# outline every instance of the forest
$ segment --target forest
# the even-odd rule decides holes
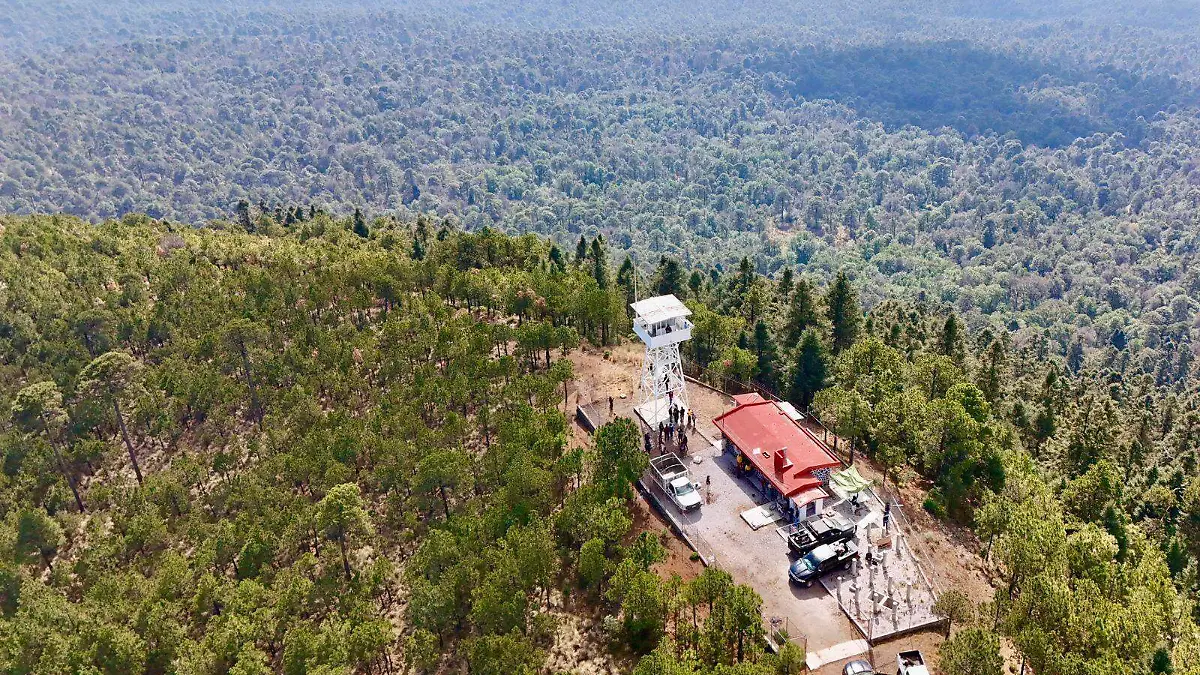
[[[694,312],[685,365],[699,380],[779,396],[814,415],[894,485],[917,486],[925,514],[973,541],[996,592],[984,603],[946,593],[938,609],[954,626],[939,659],[955,675],[996,675],[1019,663],[1038,675],[1200,675],[1200,365],[1200,226],[1200,2],[1098,0],[903,2],[431,0],[13,0],[0,4],[0,641],[0,671],[16,673],[533,673],[557,671],[563,633],[585,620],[601,627],[589,649],[618,671],[647,675],[793,675],[805,654],[769,648],[759,596],[715,567],[690,580],[667,571],[665,542],[636,526],[634,480],[646,468],[637,427],[618,420],[578,443],[566,414],[576,349],[605,350],[631,338],[628,303],[651,292],[677,294]]]
[[[1027,333],[1045,333],[1064,356],[1077,341],[1089,352],[1118,343],[1162,382],[1171,385],[1196,340],[1195,210],[1200,203],[1197,48],[1194,3],[1006,3],[1002,13],[986,2],[892,4],[843,2],[795,9],[775,2],[669,3],[651,13],[635,3],[572,3],[572,10],[532,3],[297,3],[255,2],[243,8],[188,2],[52,0],[8,5],[0,75],[0,210],[12,213],[70,213],[93,221],[137,212],[194,226],[231,217],[242,199],[263,208],[315,203],[345,217],[354,210],[456,218],[464,228],[543,234],[568,247],[579,236],[601,236],[645,272],[666,254],[702,270],[728,270],[748,256],[759,274],[776,277],[789,265],[850,274],[869,308],[888,298],[936,301],[952,307],[973,327],[1008,325]]]
[[[1044,341],[1018,342],[1007,331],[972,333],[954,313],[897,299],[864,313],[857,289],[844,272],[827,279],[790,267],[777,282],[755,272],[748,259],[728,274],[702,274],[669,257],[645,275],[598,237],[567,251],[538,236],[465,231],[449,220],[346,217],[296,206],[282,218],[245,208],[246,220],[198,229],[133,215],[96,225],[68,216],[0,217],[0,448],[0,669],[13,673],[437,672],[440,667],[498,674],[539,672],[562,622],[575,615],[601,614],[611,656],[639,675],[796,673],[804,654],[765,648],[760,598],[714,566],[690,581],[657,572],[666,550],[655,534],[631,532],[632,481],[647,468],[638,428],[625,419],[608,424],[583,448],[572,442],[561,406],[573,373],[565,354],[582,344],[613,345],[631,333],[626,304],[636,286],[686,297],[696,323],[686,359],[700,374],[758,385],[809,409],[896,481],[926,486],[925,509],[938,518],[971,526],[998,582],[994,599],[979,606],[950,595],[944,611],[961,624],[940,655],[961,673],[1000,675],[999,640],[1009,640],[1037,674],[1200,674],[1200,485],[1196,461],[1200,422],[1194,394],[1178,395],[1105,355],[1056,355]]]

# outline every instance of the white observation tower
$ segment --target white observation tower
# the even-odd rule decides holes
[[[692,324],[687,318],[692,312],[672,294],[645,299],[631,304],[636,316],[633,322],[634,331],[645,344],[646,348],[640,383],[640,401],[636,410],[647,425],[654,428],[669,419],[669,410],[672,405],[688,410],[689,406],[686,385],[682,368],[679,345],[691,337]]]

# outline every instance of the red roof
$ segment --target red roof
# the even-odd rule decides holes
[[[820,481],[812,474],[815,469],[840,467],[840,462],[829,454],[816,440],[794,422],[780,406],[755,393],[734,396],[736,407],[714,419],[715,425],[774,486],[783,495],[790,497],[820,485]]]

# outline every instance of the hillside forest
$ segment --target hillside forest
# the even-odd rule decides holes
[[[635,480],[647,466],[636,425],[619,419],[584,440],[568,416],[577,349],[600,354],[632,338],[628,303],[653,293],[677,295],[694,313],[685,366],[698,380],[793,401],[882,471],[885,485],[921,494],[916,507],[968,543],[996,590],[985,602],[949,592],[937,609],[953,625],[938,660],[953,675],[1200,675],[1200,262],[1200,53],[1198,0],[717,1],[548,0],[8,0],[0,11],[0,673],[386,673],[515,675],[575,670],[567,651],[637,675],[794,675],[806,656],[794,643],[777,652],[764,632],[761,598],[715,567],[687,580],[668,567],[668,543],[637,525]],[[586,650],[563,646],[588,625]]]
[[[582,344],[611,345],[631,333],[626,306],[637,272],[629,261],[614,266],[604,239],[582,240],[568,252],[539,237],[467,232],[447,221],[344,218],[295,207],[290,225],[260,214],[248,230],[232,222],[195,230],[136,215],[95,225],[67,216],[0,218],[0,346],[3,471],[0,475],[0,669],[13,673],[433,672],[446,667],[481,673],[538,673],[561,623],[580,613],[602,615],[608,650],[639,674],[792,673],[803,654],[767,652],[758,596],[714,567],[690,582],[655,573],[666,552],[656,535],[631,533],[632,480],[647,466],[636,426],[624,419],[602,427],[586,448],[571,443],[562,406],[573,366],[562,355]],[[1004,332],[971,333],[958,318],[921,304],[885,303],[865,314],[845,274],[826,280],[800,270],[773,283],[744,262],[734,274],[702,275],[669,258],[638,284],[685,297],[696,314],[689,367],[773,389],[813,411],[897,480],[925,485],[931,514],[975,528],[982,556],[1000,581],[993,601],[952,614],[969,623],[943,646],[943,661],[997,674],[1000,639],[1010,640],[1037,673],[1198,673],[1200,666],[1196,554],[1200,544],[1195,398],[1165,390],[1106,356],[1061,359],[1043,342],[1020,343]]]
[[[381,2],[204,4],[181,0],[11,2],[0,14],[0,210],[12,213],[70,213],[93,221],[136,213],[194,225],[233,217],[240,201],[284,218],[283,207],[314,204],[346,217],[354,210],[455,218],[465,229],[547,234],[563,247],[598,235],[645,272],[665,254],[701,270],[731,270],[745,256],[767,277],[799,264],[829,276],[842,269],[858,284],[868,308],[892,297],[951,306],[973,329],[1004,324],[1016,333],[1045,333],[1063,356],[1078,341],[1087,352],[1115,345],[1162,384],[1173,385],[1190,360],[1198,321],[1195,211],[1200,204],[1197,114],[1200,110],[1195,3],[1010,2],[825,3],[807,8],[760,0],[743,3],[615,3]]]

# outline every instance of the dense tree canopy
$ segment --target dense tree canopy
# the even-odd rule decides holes
[[[1200,385],[1197,381],[1200,68],[1195,2],[781,2],[582,2],[252,0],[235,4],[166,0],[12,0],[0,8],[0,190],[0,215],[0,670],[7,672],[294,673],[468,668],[473,673],[535,673],[544,665],[559,619],[575,599],[600,613],[618,654],[640,673],[792,673],[802,655],[764,651],[759,597],[716,568],[687,583],[662,572],[662,543],[633,529],[627,506],[646,461],[631,421],[609,423],[588,447],[573,447],[564,414],[574,347],[618,343],[630,334],[629,302],[655,292],[677,294],[693,311],[687,370],[720,385],[787,397],[883,468],[886,484],[918,483],[928,512],[973,528],[999,588],[982,607],[947,592],[936,609],[956,628],[941,655],[955,672],[996,674],[1003,642],[1039,675],[1200,673]]]
[[[342,214],[384,211],[452,215],[466,228],[545,233],[565,247],[603,234],[606,246],[648,272],[665,255],[684,267],[725,271],[747,256],[760,275],[802,264],[823,277],[844,269],[870,308],[886,298],[926,298],[952,304],[970,325],[1013,325],[1018,333],[1048,332],[1053,350],[1117,348],[1121,356],[1168,385],[1188,371],[1196,318],[1195,223],[1198,88],[1194,6],[1107,2],[987,3],[823,3],[803,7],[772,1],[632,4],[590,2],[512,7],[500,2],[288,3],[266,0],[200,11],[187,2],[49,0],[9,3],[0,13],[0,39],[12,56],[0,62],[0,208],[10,212],[67,212],[94,219],[143,212],[195,225],[220,218],[254,226],[263,213],[286,225],[315,202]],[[671,273],[658,286],[687,293],[686,277]]]

